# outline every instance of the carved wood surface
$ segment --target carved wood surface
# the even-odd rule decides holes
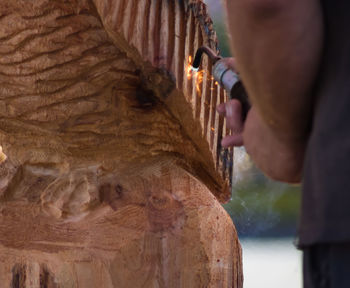
[[[0,284],[7,287],[242,287],[240,248],[235,229],[230,219],[217,200],[224,201],[229,198],[228,177],[230,167],[221,163],[219,143],[226,130],[224,120],[215,113],[215,106],[226,99],[226,94],[209,77],[205,77],[198,93],[195,80],[186,78],[188,59],[200,45],[206,44],[217,50],[217,40],[204,5],[201,1],[137,0],[43,0],[31,1],[18,0],[0,2],[0,144],[8,158],[0,167]],[[211,66],[205,58],[201,67],[211,73]]]

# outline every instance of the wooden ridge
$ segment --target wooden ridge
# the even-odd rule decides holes
[[[221,149],[221,140],[228,132],[225,121],[216,111],[216,106],[227,100],[227,94],[223,89],[216,85],[212,77],[212,65],[204,56],[200,70],[206,71],[206,76],[200,84],[200,92],[196,88],[196,79],[186,77],[189,64],[189,57],[193,58],[196,51],[201,46],[206,45],[219,53],[216,34],[213,28],[213,24],[208,14],[206,5],[201,0],[189,1],[155,1],[145,0],[115,1],[110,6],[108,1],[100,0],[95,0],[95,4],[107,30],[118,47],[124,47],[123,39],[137,51],[130,51],[129,46],[125,51],[137,62],[145,60],[162,71],[166,71],[176,83],[176,88],[182,92],[187,102],[191,106],[194,120],[200,123],[202,139],[208,143],[213,163],[217,171],[225,182],[229,182],[232,171],[232,151]],[[222,202],[229,199],[229,191],[226,184],[226,191],[214,192]],[[119,15],[115,19],[114,15]]]
[[[201,83],[187,77],[188,60],[202,44],[217,50],[217,39],[205,6],[201,1],[169,0],[16,0],[0,2],[0,143],[7,158],[0,166],[0,287],[32,288],[47,287],[77,288],[96,287],[242,287],[241,249],[233,222],[218,201],[225,202],[230,198],[228,178],[231,167],[229,151],[221,151],[219,143],[227,131],[224,120],[216,113],[215,106],[228,98],[210,77],[212,66],[205,57],[201,66],[208,74]]]

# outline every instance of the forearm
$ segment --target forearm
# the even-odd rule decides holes
[[[305,139],[310,121],[312,102],[311,90],[317,73],[322,47],[322,18],[319,0],[227,0],[228,21],[232,39],[232,45],[240,74],[253,104],[257,109],[266,123],[281,140],[291,141]]]

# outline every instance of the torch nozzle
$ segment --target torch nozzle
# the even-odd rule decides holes
[[[219,56],[213,51],[213,50],[206,46],[201,46],[197,51],[195,55],[194,62],[193,60],[192,67],[194,69],[198,69],[200,65],[203,53],[207,54],[210,59],[211,60],[213,65],[219,60],[223,58]]]

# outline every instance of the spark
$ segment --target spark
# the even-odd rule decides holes
[[[196,89],[198,94],[201,95],[201,89],[200,85],[201,85],[203,81],[204,75],[207,72],[204,70],[202,70],[198,72],[196,76]]]
[[[203,69],[203,70],[196,69],[192,67],[192,56],[189,56],[188,58],[188,62],[186,70],[187,74],[186,72],[187,78],[188,80],[193,79],[195,84],[196,91],[198,96],[201,97],[202,91],[202,84],[205,79],[209,81],[211,80],[212,82],[214,79],[214,77],[210,75],[209,71]],[[210,90],[213,90],[211,87]]]
[[[193,57],[189,56],[187,68],[187,79],[190,80],[192,76],[192,71],[193,73],[192,68],[192,58]]]

